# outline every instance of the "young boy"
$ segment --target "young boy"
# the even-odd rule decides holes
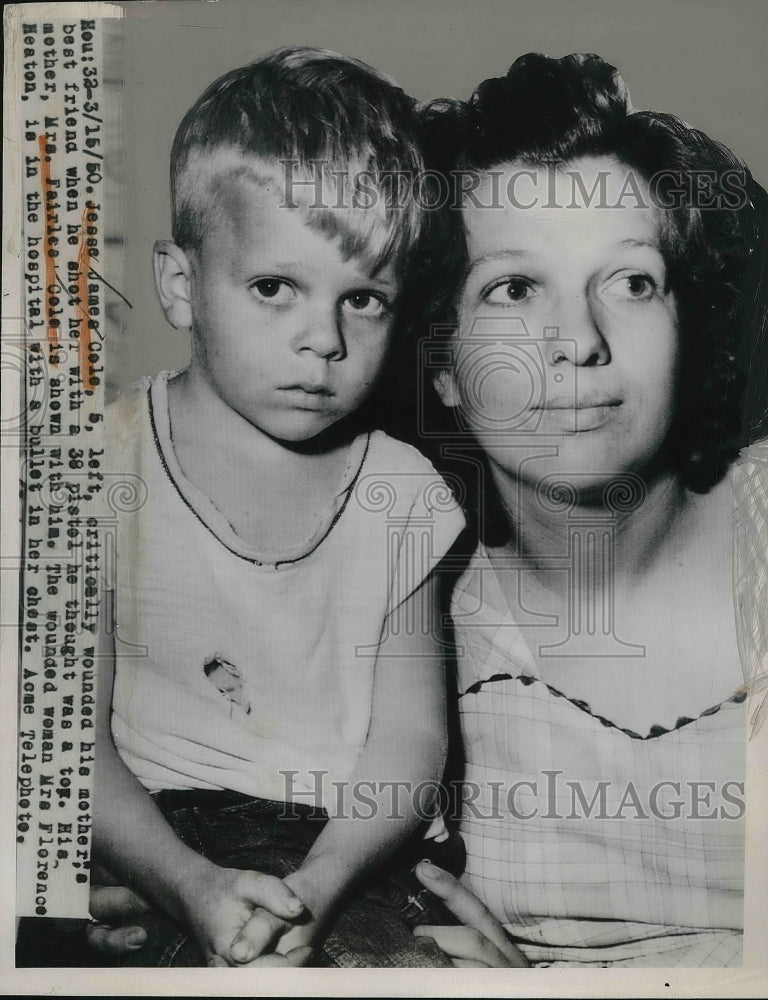
[[[374,964],[450,964],[427,942],[388,922],[386,892],[367,911],[364,899],[339,906],[417,827],[430,795],[413,794],[441,777],[445,751],[444,684],[435,626],[435,567],[460,532],[463,519],[431,467],[416,451],[366,426],[363,408],[384,367],[393,338],[400,282],[416,245],[421,222],[415,184],[423,165],[413,136],[412,103],[391,81],[356,61],[313,49],[284,49],[222,77],[195,104],[178,129],[172,152],[173,240],[155,247],[155,279],[163,309],[172,326],[192,329],[191,362],[183,372],[161,374],[111,409],[115,467],[142,476],[147,503],[121,518],[118,533],[114,686],[102,679],[94,857],[190,933],[205,963],[237,965],[277,952],[303,963],[324,938],[323,964],[369,964],[375,951],[394,953]],[[149,933],[158,964],[199,964],[190,947],[154,926]]]

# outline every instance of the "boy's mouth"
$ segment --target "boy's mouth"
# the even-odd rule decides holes
[[[281,391],[288,392],[303,393],[307,395],[318,396],[330,396],[335,395],[327,385],[314,383],[303,382],[287,386],[280,387]]]
[[[314,383],[297,383],[297,384],[281,387],[278,392],[288,405],[303,410],[325,410],[328,404],[329,399],[335,395],[327,385]]]

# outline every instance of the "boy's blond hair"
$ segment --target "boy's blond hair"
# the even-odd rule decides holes
[[[285,206],[304,209],[308,223],[332,238],[340,238],[344,254],[372,253],[379,264],[392,259],[402,273],[422,227],[416,188],[424,166],[415,134],[415,103],[388,77],[357,60],[320,49],[293,47],[279,49],[247,66],[230,71],[214,82],[187,113],[175,136],[171,156],[171,181],[174,242],[186,252],[199,252],[220,191],[236,176],[248,176],[259,184],[279,182]]]

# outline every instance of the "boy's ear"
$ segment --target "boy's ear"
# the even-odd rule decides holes
[[[433,385],[443,404],[447,407],[457,407],[460,403],[456,383],[452,369],[442,369],[433,376]]]
[[[165,240],[155,242],[153,253],[153,268],[156,289],[167,319],[174,328],[192,328],[191,288],[191,265],[187,254],[173,242]]]

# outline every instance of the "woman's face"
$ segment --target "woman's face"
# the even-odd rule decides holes
[[[460,298],[453,370],[439,377],[436,385],[445,404],[460,407],[463,420],[485,450],[497,472],[535,485],[550,474],[585,490],[595,489],[623,472],[644,473],[659,454],[672,422],[678,358],[677,311],[660,246],[660,210],[651,204],[646,183],[629,168],[610,158],[584,158],[556,170],[512,164],[487,173],[464,211],[468,248],[468,274]]]

